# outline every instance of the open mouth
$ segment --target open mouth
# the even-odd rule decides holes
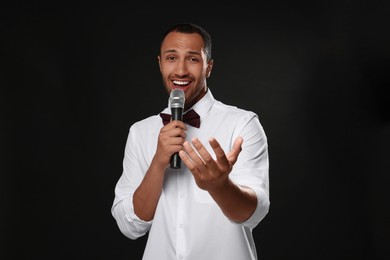
[[[190,85],[191,81],[183,81],[173,80],[172,83],[173,83],[175,87],[180,88],[185,88]]]

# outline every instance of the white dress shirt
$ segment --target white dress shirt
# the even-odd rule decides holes
[[[135,123],[130,128],[125,150],[123,164],[123,172],[115,188],[115,196],[112,208],[112,213],[117,222],[120,231],[126,236],[132,239],[136,239],[150,231],[144,253],[143,260],[171,260],[175,259],[202,260],[252,260],[257,259],[256,249],[252,235],[252,231],[265,216],[268,212],[270,204],[269,198],[268,153],[267,138],[256,114],[233,106],[226,105],[215,99],[209,88],[206,95],[192,107],[201,116],[201,126],[197,128],[187,125],[187,140],[197,137],[214,157],[214,153],[208,142],[210,137],[215,137],[226,153],[230,151],[235,140],[239,136],[243,137],[242,150],[229,176],[235,183],[252,188],[257,196],[257,206],[255,211],[249,219],[242,223],[237,223],[228,219],[207,192],[198,188],[191,173],[182,161],[182,169],[172,169],[167,166],[162,192],[152,221],[143,221],[135,215],[133,207],[133,194],[141,182],[148,169],[156,150],[159,132],[163,125],[161,117],[157,114]],[[169,104],[162,112],[170,114]]]

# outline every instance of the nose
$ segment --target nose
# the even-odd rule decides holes
[[[177,63],[176,69],[175,71],[175,75],[178,77],[183,77],[188,75],[188,70],[187,65],[185,60],[179,60]]]

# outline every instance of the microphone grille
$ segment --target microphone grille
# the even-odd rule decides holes
[[[185,98],[185,94],[183,90],[179,89],[173,89],[170,94],[170,104],[171,108],[182,108],[184,109]]]

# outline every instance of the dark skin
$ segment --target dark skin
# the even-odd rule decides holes
[[[257,205],[257,197],[252,189],[236,184],[228,177],[242,149],[243,138],[239,137],[235,140],[232,150],[226,154],[215,138],[210,138],[209,142],[215,155],[215,161],[200,141],[196,138],[190,141],[186,141],[186,125],[180,121],[172,121],[160,129],[156,152],[142,182],[135,192],[133,198],[134,210],[139,218],[148,221],[153,219],[159,198],[162,192],[165,170],[169,165],[170,159],[173,154],[178,152],[182,160],[191,172],[199,188],[207,191],[229,219],[236,222],[242,222],[248,219],[253,213]],[[184,89],[186,98],[186,110],[202,98],[207,90],[206,78],[210,77],[213,61],[207,61],[202,38],[197,34],[187,34],[172,32],[163,41],[158,59],[164,84],[168,92],[175,88]]]

